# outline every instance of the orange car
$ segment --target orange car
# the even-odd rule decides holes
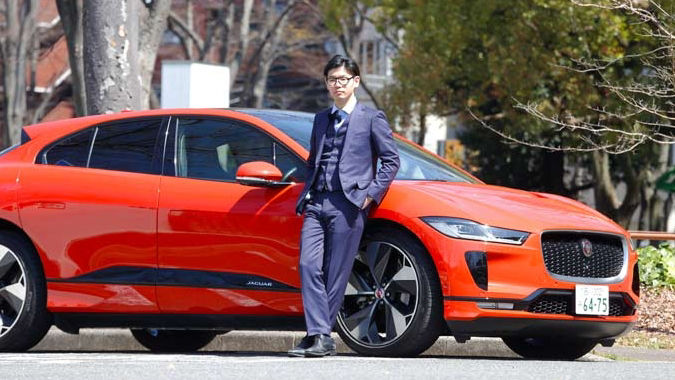
[[[84,327],[127,327],[144,346],[157,351],[187,351],[202,348],[218,334],[234,329],[304,329],[298,269],[298,244],[302,218],[294,214],[294,206],[304,180],[312,114],[269,110],[206,110],[180,109],[133,112],[86,117],[24,127],[20,143],[0,153],[0,351],[22,351],[38,343],[52,324],[71,334]],[[567,198],[488,185],[401,137],[396,137],[402,165],[382,204],[371,212],[336,327],[343,340],[356,352],[367,355],[414,356],[428,348],[441,335],[452,335],[461,343],[474,336],[501,337],[510,348],[526,357],[574,359],[628,331],[635,321],[639,292],[636,257],[627,232],[600,213]]]

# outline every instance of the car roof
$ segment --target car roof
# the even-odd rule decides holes
[[[179,115],[198,115],[231,116],[248,121],[259,121],[257,115],[271,115],[305,117],[312,114],[294,111],[274,110],[244,109],[193,108],[177,108],[173,109],[161,109],[137,111],[124,111],[117,113],[87,116],[60,120],[30,125],[24,127],[23,129],[31,139],[42,138],[50,139],[59,137],[95,124],[119,120],[156,116]]]

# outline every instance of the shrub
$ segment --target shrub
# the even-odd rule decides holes
[[[675,247],[665,243],[657,247],[649,246],[638,249],[638,257],[640,277],[641,283],[647,286],[662,286],[675,287]]]

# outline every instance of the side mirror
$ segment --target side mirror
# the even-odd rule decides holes
[[[272,164],[262,161],[253,161],[240,165],[236,172],[236,181],[241,184],[251,186],[269,186],[267,187],[283,186],[290,183],[285,182],[281,182],[282,174],[280,170]]]

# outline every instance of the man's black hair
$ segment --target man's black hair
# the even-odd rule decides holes
[[[360,72],[359,68],[357,64],[353,59],[340,55],[334,55],[329,61],[326,65],[324,69],[324,77],[327,77],[329,72],[334,69],[341,67],[344,67],[347,72],[354,76],[360,76]]]

